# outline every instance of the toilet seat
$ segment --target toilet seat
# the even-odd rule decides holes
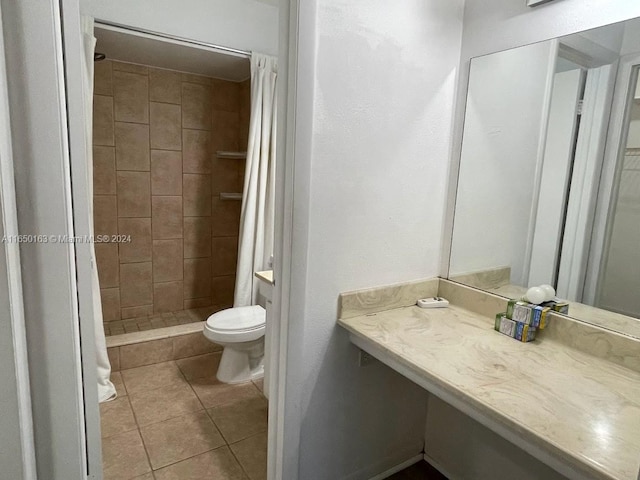
[[[256,306],[251,306],[231,308],[215,313],[208,318],[204,330],[205,336],[212,341],[223,344],[230,343],[247,342],[260,339],[264,335],[266,320],[266,310],[257,304]]]

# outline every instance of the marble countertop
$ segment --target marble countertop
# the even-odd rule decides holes
[[[339,324],[350,332],[352,342],[449,403],[466,413],[570,478],[637,480],[640,466],[640,373],[544,338],[544,331],[534,343],[520,343],[493,330],[492,319],[452,305],[445,309],[422,309],[412,306],[338,320]]]

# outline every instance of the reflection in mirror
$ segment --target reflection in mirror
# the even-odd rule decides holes
[[[521,297],[529,286],[552,284],[560,298],[571,301],[569,315],[640,338],[640,323],[634,317],[640,317],[640,237],[640,89],[637,80],[640,63],[640,21],[636,19],[477,58],[471,60],[449,273],[450,279],[512,298]]]

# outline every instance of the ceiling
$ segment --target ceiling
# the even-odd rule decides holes
[[[122,28],[107,25],[95,24],[94,34],[97,40],[96,52],[104,53],[108,59],[146,65],[197,74],[232,81],[244,81],[250,77],[250,63],[247,56],[240,54],[225,52],[209,47],[178,40],[168,39],[150,34],[126,30]]]

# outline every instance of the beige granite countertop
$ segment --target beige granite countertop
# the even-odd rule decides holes
[[[421,309],[414,306],[340,319],[338,323],[349,331],[353,342],[442,398],[504,436],[570,478],[637,480],[640,466],[640,373],[557,342],[542,335],[533,343],[520,343],[493,330],[492,319],[452,305],[446,309]]]

